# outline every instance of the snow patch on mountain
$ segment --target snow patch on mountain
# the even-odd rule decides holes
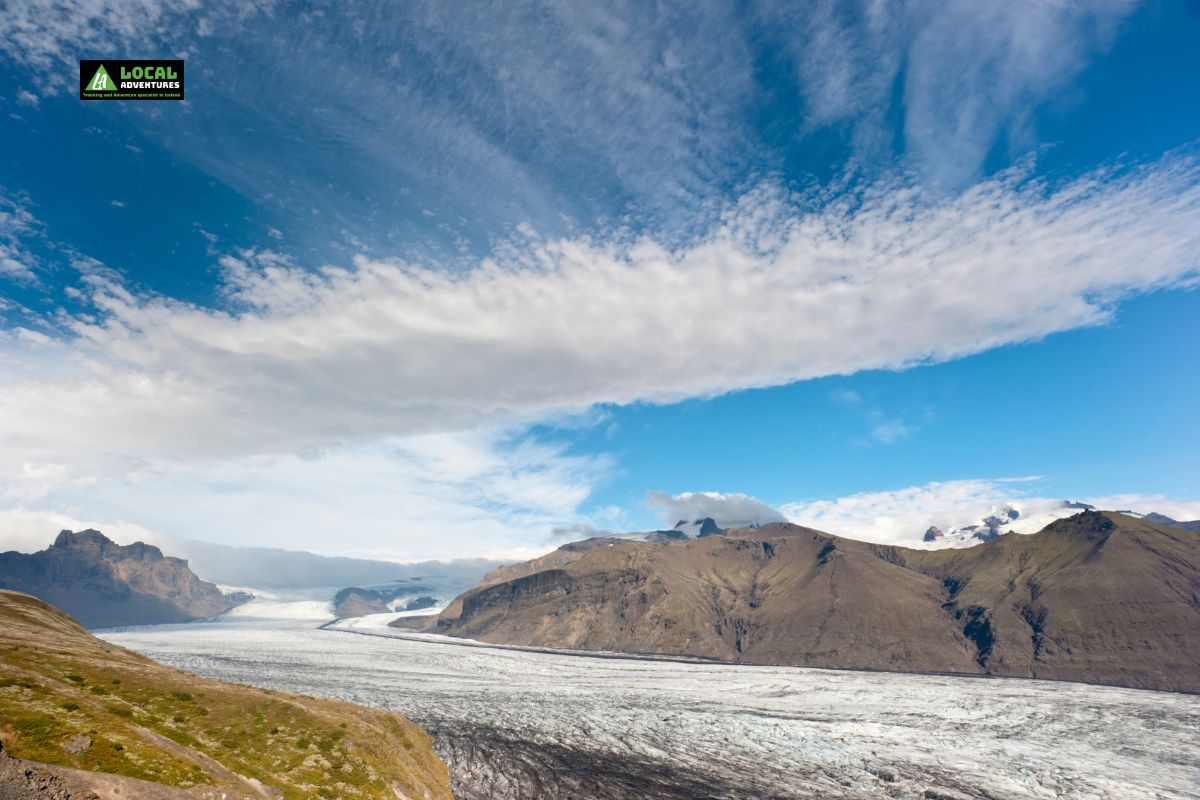
[[[1055,501],[1038,500],[1029,502],[1016,501],[997,504],[981,519],[961,524],[940,526],[932,523],[918,541],[905,545],[925,549],[962,548],[993,540],[1006,533],[1032,534],[1038,532],[1056,520],[1072,516],[1086,510],[1094,510],[1094,506],[1084,503],[1066,500]],[[1122,511],[1136,517],[1144,516],[1135,512]]]

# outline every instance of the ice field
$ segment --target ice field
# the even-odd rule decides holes
[[[451,771],[457,798],[479,798],[868,798],[1194,798],[1200,795],[1200,697],[1063,683],[634,660],[465,646],[456,640],[394,632],[365,617],[348,630],[318,629],[319,620],[232,618],[220,622],[128,629],[103,636],[166,663],[206,676],[395,709],[425,727]]]

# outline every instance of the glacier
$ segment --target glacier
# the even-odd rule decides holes
[[[571,798],[575,800],[853,798],[925,798],[929,800],[1043,798],[1178,799],[1200,797],[1200,697],[1061,682],[713,664],[500,648],[385,628],[389,614],[323,627],[299,613],[286,620],[235,616],[209,622],[104,631],[103,638],[166,663],[204,676],[388,708],[424,726],[449,769],[459,800]]]

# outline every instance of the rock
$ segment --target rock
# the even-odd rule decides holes
[[[63,750],[68,753],[74,755],[80,755],[91,747],[92,743],[92,739],[88,736],[84,734],[77,734],[66,739],[61,745]]]
[[[437,605],[437,601],[434,597],[428,596],[421,596],[408,601],[405,607],[405,611],[412,611],[432,608]]]
[[[938,788],[926,789],[923,796],[928,800],[970,800],[969,796],[953,790]]]

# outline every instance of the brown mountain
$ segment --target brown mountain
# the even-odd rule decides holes
[[[64,610],[90,629],[128,625],[183,622],[224,613],[247,598],[243,595],[225,595],[216,586],[197,577],[184,560],[166,556],[156,547],[139,542],[128,546],[117,545],[98,531],[89,529],[78,533],[64,530],[48,549],[32,554],[11,552],[0,553],[0,588],[24,592],[38,597]]]
[[[92,636],[62,612],[28,595],[0,590],[0,798],[119,798],[143,800],[306,800],[310,798],[448,800],[451,796],[446,768],[434,753],[428,736],[408,720],[388,711],[205,679],[161,664]]]
[[[438,632],[505,644],[704,657],[744,663],[1036,677],[1200,693],[1200,534],[1115,513],[1089,511],[1054,523],[1035,535],[1008,534],[968,549],[925,551],[870,544],[788,524],[774,524],[679,542],[651,544],[608,537],[570,544],[539,559],[496,570],[445,610],[435,622]]]

